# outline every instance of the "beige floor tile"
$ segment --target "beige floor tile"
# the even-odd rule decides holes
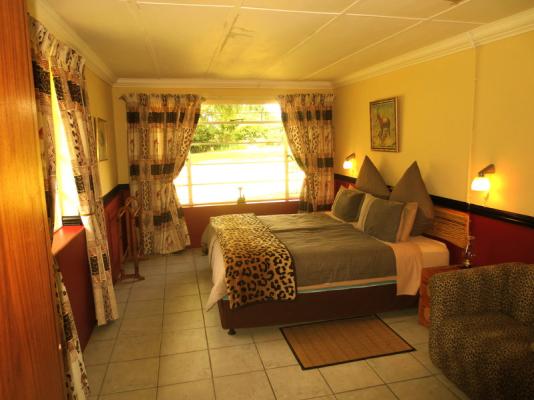
[[[131,291],[129,301],[141,301],[150,300],[163,299],[165,292],[162,287],[156,286],[146,286],[142,287],[134,287]]]
[[[167,285],[165,289],[165,298],[168,299],[185,296],[195,295],[199,295],[198,287],[196,283],[183,283],[181,284],[177,284]]]
[[[140,268],[140,274],[143,276],[147,277],[149,276],[165,274],[166,272],[166,265],[163,263],[159,264],[155,264],[152,262],[150,263],[141,263]]]
[[[186,329],[203,328],[204,326],[202,311],[200,310],[194,310],[185,312],[170,314],[165,314],[163,318],[163,329],[165,332],[172,331],[182,330]]]
[[[102,326],[98,326],[94,328],[91,334],[90,341],[111,340],[115,339],[119,332],[121,325],[121,319],[116,321],[110,322],[107,324]]]
[[[275,340],[279,340],[283,339],[285,340],[281,332],[279,327],[274,326],[272,327],[264,327],[251,329],[251,332],[254,342],[258,343],[263,342]]]
[[[155,357],[158,357],[160,352],[161,336],[160,334],[151,334],[153,335],[131,336],[121,336],[117,339],[111,360],[115,362],[132,360]]]
[[[276,400],[264,371],[243,374],[214,378],[215,389],[217,400]]]
[[[317,370],[308,370],[304,371],[298,366],[291,366],[287,367],[271,369],[266,371],[275,393],[277,400],[299,400],[322,396],[330,395],[331,393],[325,381]]]
[[[157,392],[156,387],[151,389],[147,389],[118,393],[100,396],[99,400],[156,400]]]
[[[157,300],[134,301],[130,301],[128,302],[124,316],[124,319],[129,319],[145,317],[163,314],[163,307],[164,303],[163,299],[155,299]]]
[[[424,343],[426,344],[422,344],[414,345],[417,351],[409,353],[414,357],[422,364],[433,374],[438,374],[442,371],[434,365],[430,359],[428,347],[428,343]]]
[[[332,390],[336,393],[369,387],[383,384],[383,382],[380,378],[365,361],[358,361],[320,368],[320,371]]]
[[[378,386],[339,394],[336,394],[336,399],[339,400],[395,400],[397,399],[390,389],[385,385]]]
[[[160,287],[160,288],[164,286],[166,281],[166,277],[165,273],[160,275],[147,275],[143,277],[146,279],[137,281],[134,283],[133,288],[148,287]]]
[[[292,365],[297,365],[298,363],[284,338],[283,340],[279,340],[256,343],[256,345],[262,361],[266,369],[275,368]]]
[[[209,294],[211,291],[213,287],[211,280],[207,281],[208,280],[199,280],[198,283],[200,293],[205,293]]]
[[[410,309],[405,309],[387,312],[378,314],[378,315],[384,322],[389,323],[401,322],[401,321],[417,319],[418,312],[418,308],[408,308]]]
[[[105,341],[90,341],[83,352],[83,356],[84,362],[86,366],[92,365],[105,364],[109,362],[115,341],[113,340],[107,340]]]
[[[186,272],[168,273],[167,272],[165,281],[166,285],[182,284],[187,283],[193,283],[197,282],[196,272],[194,271],[188,271]]]
[[[408,320],[394,323],[390,323],[389,326],[399,334],[405,340],[412,345],[419,344],[427,343],[429,334],[427,328],[423,326],[418,324],[417,320]]]
[[[167,386],[158,387],[158,395],[157,400],[214,400],[213,386],[211,380],[202,380],[198,381],[190,382]]]
[[[162,337],[161,351],[161,355],[167,355],[202,350],[207,349],[207,345],[205,331],[202,327],[197,329],[182,330],[167,332],[165,332]]]
[[[130,319],[125,319],[122,323],[121,330],[120,328],[119,336],[137,336],[157,334],[161,333],[162,329],[162,324],[163,318],[163,315],[153,316]]]
[[[128,301],[131,290],[131,287],[124,287],[120,288],[115,288],[115,295],[117,303],[124,303]]]
[[[425,400],[429,399],[436,400],[456,400],[457,398],[447,387],[434,377],[424,378],[389,384],[389,387],[400,400],[406,399],[413,400]]]
[[[104,381],[101,394],[105,394],[143,389],[149,388],[157,386],[158,368],[158,358],[149,358],[147,359],[129,361],[114,363],[110,363]]]
[[[209,264],[209,260],[207,256],[203,256],[201,257],[195,257],[195,266],[197,271],[210,271],[211,274],[211,268]]]
[[[119,319],[122,319],[124,316],[127,305],[127,303],[117,303],[117,308],[119,316]]]
[[[208,344],[209,348],[215,348],[233,346],[248,344],[253,342],[252,337],[248,334],[241,331],[237,331],[236,335],[228,335],[227,331],[219,327],[207,327],[206,330],[208,340]]]
[[[199,295],[194,295],[190,296],[183,296],[171,298],[168,298],[165,300],[164,311],[166,314],[170,313],[174,313],[188,311],[197,310],[201,309],[201,304]]]
[[[202,293],[200,294],[202,306],[205,307],[207,303],[209,298],[209,294],[205,293]],[[217,305],[213,306],[216,307],[216,306]]]
[[[430,375],[430,372],[420,363],[409,354],[407,353],[400,354],[370,359],[367,362],[383,380],[387,383],[424,377]]]
[[[455,384],[442,374],[435,375],[435,377],[442,383],[461,400],[469,400],[468,396],[461,390],[460,390],[456,384]]]
[[[203,312],[204,316],[205,326],[208,327],[220,327],[221,323],[220,321],[220,317],[217,304],[208,311]]]
[[[167,257],[165,256],[150,256],[145,259],[140,261],[141,266],[142,265],[166,265],[167,261],[166,262]]]
[[[215,377],[225,376],[261,370],[263,370],[263,367],[255,345],[253,344],[228,347],[214,349],[210,349],[211,364],[214,378]]]
[[[172,264],[168,264],[167,267],[167,273],[179,273],[191,271],[196,271],[194,263],[192,259],[190,260],[183,260],[179,262],[173,261]]]
[[[97,395],[100,393],[104,379],[109,364],[105,364],[101,365],[87,366],[86,371],[88,378],[89,385],[90,387],[91,395]]]
[[[159,386],[168,385],[211,378],[210,361],[209,363],[208,351],[202,351],[178,354],[160,357],[159,381],[158,382]]]

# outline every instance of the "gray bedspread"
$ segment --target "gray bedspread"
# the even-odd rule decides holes
[[[258,217],[280,240],[287,247],[293,258],[296,271],[296,282],[298,286],[305,286],[344,281],[374,278],[396,275],[395,257],[391,247],[363,232],[356,230],[351,224],[343,223],[321,213],[315,214],[287,214]],[[216,234],[209,225],[203,235],[202,243],[209,243],[211,235]]]

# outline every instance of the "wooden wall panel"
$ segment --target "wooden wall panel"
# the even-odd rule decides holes
[[[48,236],[41,166],[39,152],[35,108],[25,5],[23,0],[0,1],[0,36],[3,42],[0,51],[0,259],[0,399],[30,399],[57,400],[63,398],[63,372],[57,321],[55,312],[50,263],[50,240]]]

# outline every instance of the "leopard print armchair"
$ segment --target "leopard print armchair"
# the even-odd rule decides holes
[[[429,342],[429,350],[432,361],[452,381],[472,399],[534,399],[534,265],[518,263],[507,263],[502,264],[437,274],[430,279],[431,306]]]

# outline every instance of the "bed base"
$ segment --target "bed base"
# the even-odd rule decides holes
[[[218,305],[222,329],[228,329],[228,334],[235,334],[235,329],[275,325],[281,325],[323,320],[331,320],[361,316],[407,308],[416,307],[418,296],[396,296],[396,284],[379,286],[298,294],[296,299],[292,301],[274,301],[243,306],[237,309],[230,310],[228,300],[219,300]]]

